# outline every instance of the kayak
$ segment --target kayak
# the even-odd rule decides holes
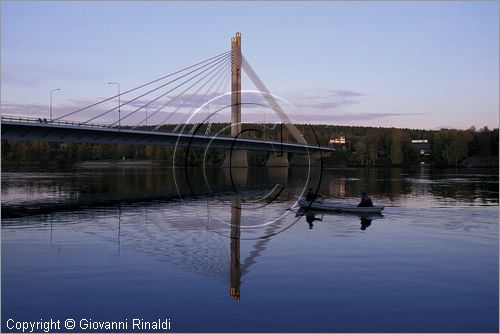
[[[322,201],[308,201],[300,197],[298,203],[301,207],[306,208],[318,210],[333,211],[337,212],[358,213],[381,213],[385,206],[362,207],[358,207],[357,205],[352,205],[343,203],[324,200]]]

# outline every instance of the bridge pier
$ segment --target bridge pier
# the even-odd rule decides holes
[[[248,166],[247,155],[247,151],[245,150],[234,150],[232,151],[226,151],[226,154],[225,159],[223,165],[224,168],[247,168]]]
[[[269,156],[268,160],[266,164],[267,167],[289,167],[288,154],[287,152],[283,152],[281,155],[270,153]]]

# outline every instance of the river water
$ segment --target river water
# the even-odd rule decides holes
[[[75,331],[89,332],[88,322],[97,326],[107,321],[128,323],[128,328],[114,331],[132,333],[132,319],[169,321],[172,331],[187,332],[498,332],[499,312],[498,224],[499,216],[498,171],[479,170],[387,169],[282,169],[242,169],[231,172],[226,169],[175,169],[151,166],[145,167],[78,169],[65,172],[2,172],[2,332],[9,332],[15,322],[60,320],[63,333],[65,319],[75,319]],[[362,191],[368,191],[376,205],[385,205],[382,217],[314,212],[304,215],[296,206],[297,197],[310,186],[327,198],[356,204]]]

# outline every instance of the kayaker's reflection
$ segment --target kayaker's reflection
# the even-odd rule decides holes
[[[366,218],[367,217],[362,217],[361,220],[361,225],[360,229],[362,230],[366,230],[366,228],[367,228],[371,225],[372,219]]]
[[[318,218],[315,213],[310,213],[309,211],[306,215],[306,220],[309,226],[309,229],[312,229],[313,227],[313,222],[316,221],[322,221],[322,218]]]

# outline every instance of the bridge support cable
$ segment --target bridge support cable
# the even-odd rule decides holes
[[[221,59],[221,60],[200,72],[171,89],[164,93],[158,96],[157,97],[121,118],[122,121],[132,115],[138,112],[147,106],[157,101],[161,98],[164,97],[182,86],[193,80],[204,73],[209,71],[207,74],[198,80],[189,87],[179,94],[173,98],[168,101],[150,115],[152,117],[162,110],[165,107],[171,103],[183,94],[215,71],[221,68],[228,60],[227,55],[226,58]],[[110,125],[115,125],[119,122],[116,121]],[[134,127],[134,128],[143,123],[141,122]]]
[[[177,130],[184,125],[184,124],[189,118],[191,114],[192,113],[200,107],[196,106],[192,108],[173,130],[173,133],[177,132]],[[211,93],[213,88],[217,82],[214,82],[205,92],[201,98],[202,99],[209,100],[209,96],[215,94],[217,97],[219,91],[217,88],[214,93]],[[230,73],[230,69],[229,64],[228,62],[228,67],[226,70],[226,77],[231,74]],[[223,79],[223,76],[218,79],[218,80]],[[219,83],[218,89],[221,85]]]
[[[205,92],[201,97],[201,101],[206,101],[210,100],[209,96],[218,95],[216,89],[215,93],[212,93],[212,88],[220,81],[224,78],[224,75],[222,75],[214,82],[212,84]],[[191,116],[193,112],[195,112],[200,107],[196,106],[195,106],[188,112],[186,114],[179,124],[173,129],[173,133],[176,133],[179,128],[182,127],[184,128],[187,122]],[[197,125],[195,122],[194,127],[194,129]],[[192,133],[193,129],[191,129],[190,133]]]
[[[209,75],[218,70],[228,61],[228,55],[227,57],[214,64],[208,68],[199,73],[180,84],[172,89],[161,95],[130,113],[127,117],[134,113],[135,113],[143,109],[145,106],[155,102],[161,98],[172,92],[210,69],[213,69],[211,71],[201,78],[199,79],[189,87],[166,102],[149,116],[151,117],[162,111],[164,108],[173,102],[182,95],[184,94],[203,80]],[[132,128],[134,129],[141,125],[144,121],[141,121]],[[114,122],[113,125],[114,125],[118,122]]]
[[[215,94],[216,96],[219,94],[219,90],[224,79],[224,73],[222,73],[223,75],[218,78],[217,81],[213,82],[212,84],[203,94],[201,98],[203,100],[209,100],[209,96]],[[188,121],[189,118],[192,113],[200,107],[195,106],[190,110],[178,125],[174,128],[173,132],[175,133],[180,127],[184,125],[184,123]],[[228,66],[226,70],[226,77],[230,74],[230,70],[229,63],[228,61]],[[219,82],[219,85],[213,94],[212,91],[213,87]]]
[[[280,119],[285,125],[297,142],[302,144],[306,144],[305,140],[299,131],[286,114],[265,85],[258,75],[243,55],[243,68],[245,72],[256,87],[262,93],[263,97],[267,100],[271,107],[276,113]]]
[[[222,79],[227,72],[227,68],[229,64],[229,59],[224,63],[224,67],[220,68],[218,72],[202,85],[193,93],[191,94],[190,98],[184,100],[182,104],[179,106],[172,112],[163,119],[154,129],[154,131],[158,130],[162,125],[165,125],[168,120],[182,108],[186,105],[189,105],[191,101],[195,100],[195,98],[198,100],[204,100],[212,89],[214,85]],[[213,80],[214,80],[212,84],[202,96],[198,99],[197,95],[205,86],[209,84]],[[198,106],[195,106],[186,114],[189,115],[197,109],[198,109]]]
[[[200,91],[207,85],[214,80],[218,80],[217,78],[222,74],[224,73],[225,69],[228,65],[229,59],[225,59],[227,60],[222,64],[223,65],[218,67],[217,72],[211,78],[207,80],[201,85],[200,85],[194,93],[192,93],[190,97],[183,101],[181,105],[177,107],[174,111],[168,114],[154,129],[154,131],[156,131],[163,125],[165,125],[168,120],[187,104],[193,100],[199,92]],[[166,106],[164,105],[159,109],[162,109]],[[193,110],[197,108],[195,106],[195,108]]]
[[[224,93],[225,87],[229,86],[228,85],[229,80],[231,76],[231,72],[229,71],[228,70],[225,77],[223,80],[216,89],[215,91],[217,95],[221,95]],[[209,132],[212,124],[212,123],[209,122],[210,118],[211,115],[209,113],[209,117],[207,121],[207,127],[205,133],[207,136]]]
[[[128,101],[123,103],[120,105],[106,111],[96,116],[91,118],[83,123],[88,123],[111,112],[116,110],[149,94],[162,88],[187,76],[196,72],[205,67],[210,66],[206,69],[190,78],[190,79],[175,87],[172,91],[200,75],[215,65],[213,65],[214,63],[218,64],[219,62],[224,60],[227,55],[207,63],[176,78],[149,91],[138,96]],[[167,92],[156,99],[156,100],[169,93]],[[155,101],[150,101],[151,103]]]
[[[192,65],[166,75],[159,78],[146,83],[123,92],[120,94],[114,95],[110,97],[71,112],[61,116],[53,119],[53,121],[57,121],[80,112],[88,109],[102,104],[110,101],[124,95],[153,84],[173,76],[181,73],[192,68],[210,61],[227,55],[232,52],[229,50],[227,51]]]
[[[226,76],[216,89],[215,92],[216,95],[220,95],[224,94],[225,87],[227,87],[232,73],[232,67],[233,65],[231,60],[231,67],[229,71],[227,72]],[[209,123],[209,119],[211,115],[209,113],[209,116],[207,122],[207,127],[205,133],[206,134],[208,134],[212,123]],[[192,128],[190,132],[191,133],[195,132],[196,127],[196,123]]]

